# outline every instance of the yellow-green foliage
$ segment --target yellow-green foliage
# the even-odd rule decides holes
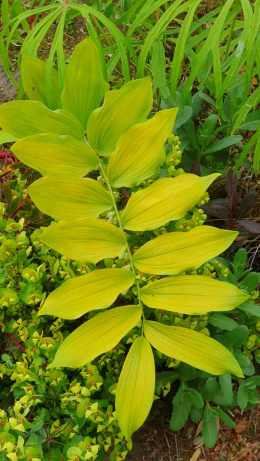
[[[132,305],[120,305],[94,316],[75,330],[62,344],[50,367],[80,367],[112,348],[137,324],[140,328],[140,334],[135,340],[124,365],[117,389],[116,402],[117,417],[123,433],[130,443],[132,433],[142,425],[152,405],[155,385],[155,371],[151,345],[162,353],[214,374],[232,373],[242,378],[243,374],[234,356],[217,341],[190,329],[164,325],[150,320],[148,307],[189,314],[200,314],[213,310],[220,311],[233,309],[247,299],[248,295],[230,284],[197,275],[176,276],[181,272],[193,270],[225,250],[235,238],[238,233],[200,226],[186,233],[170,232],[149,241],[136,251],[131,246],[131,233],[126,231],[142,232],[154,230],[171,222],[181,220],[200,200],[208,187],[219,174],[200,177],[190,174],[160,178],[147,187],[132,194],[126,206],[118,198],[118,188],[138,186],[141,182],[155,175],[165,159],[164,145],[171,134],[178,109],[165,110],[146,120],[152,108],[152,90],[150,77],[129,82],[119,90],[108,92],[108,86],[103,77],[101,64],[97,48],[89,38],[76,47],[65,73],[65,86],[61,99],[62,108],[52,111],[44,105],[47,99],[40,86],[45,76],[45,65],[40,65],[34,77],[26,59],[23,63],[24,84],[28,95],[33,96],[30,85],[34,85],[37,101],[17,101],[2,105],[0,109],[0,126],[19,140],[12,149],[18,158],[44,175],[29,187],[30,196],[40,210],[59,221],[47,228],[40,238],[47,245],[69,258],[94,263],[126,253],[126,268],[112,268],[99,270],[66,282],[49,296],[40,311],[40,315],[52,315],[68,319],[75,319],[90,311],[109,308],[122,291],[132,288],[136,296]],[[146,274],[171,276],[140,287],[140,270]],[[104,220],[104,214],[110,210],[114,213],[112,223]],[[87,179],[85,175],[97,169],[102,181],[97,181],[95,172]],[[98,108],[103,97],[104,105]]]

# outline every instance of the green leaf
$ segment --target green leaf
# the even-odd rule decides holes
[[[102,65],[99,53],[97,47],[90,38],[86,38],[76,46],[72,54],[69,64],[65,70],[64,87],[62,95],[62,107],[70,112],[81,122],[84,132],[86,131],[87,124],[90,114],[98,107],[105,94],[109,89],[109,84],[104,80]]]
[[[47,94],[46,87],[46,63],[43,61],[34,57],[28,56],[22,56],[21,67],[21,72],[22,82],[26,93],[29,99],[42,102],[46,106],[48,107]],[[49,107],[50,109],[56,109],[60,107],[60,98],[59,83],[58,72],[54,69],[52,69],[52,80],[53,96],[52,107]]]
[[[142,312],[141,308],[135,305],[121,306],[99,314],[83,324],[67,337],[58,350],[54,360],[49,367],[59,368],[63,367],[78,368],[90,362],[100,355],[114,348],[123,337],[139,322]]]
[[[202,432],[203,440],[205,444],[208,448],[212,448],[215,444],[217,440],[217,434],[218,434],[216,418],[212,411],[212,410],[211,406],[207,403],[205,409],[203,417]]]
[[[113,205],[110,194],[95,180],[88,178],[78,178],[68,174],[64,175],[54,175],[46,176],[36,181],[28,187],[28,192],[32,200],[41,211],[57,220],[87,217],[97,218],[101,213],[110,209]]]
[[[191,174],[187,174],[181,175],[175,178],[167,178],[159,179],[150,186],[133,194],[128,202],[126,207],[122,214],[121,219],[124,228],[133,231],[142,231],[155,229],[167,223],[172,220],[176,220],[182,218],[191,208],[197,204],[205,191],[209,186],[220,174],[215,173],[206,177],[201,177]]]
[[[1,130],[0,133],[0,145],[2,145],[6,143],[9,143],[17,141],[17,137],[14,136],[10,134],[5,131]]]
[[[156,349],[169,357],[173,357],[197,368],[216,375],[223,374],[230,372],[239,377],[244,377],[241,369],[234,357],[225,347],[215,340],[195,331],[185,328],[164,325],[153,321],[146,321],[144,325],[144,331],[147,338]]]
[[[260,318],[260,305],[258,305],[247,303],[242,304],[244,305],[239,306],[239,309],[244,312],[248,313],[258,318]]]
[[[223,423],[228,426],[235,429],[236,425],[232,419],[222,410],[220,408],[216,408],[216,406],[213,410],[213,413],[220,418]]]
[[[184,427],[185,423],[187,422],[188,418],[191,408],[191,403],[188,394],[180,388],[173,400],[173,408],[171,417],[170,422],[170,428],[175,431],[177,431]]]
[[[217,228],[204,225],[193,228],[188,233],[180,232],[173,232],[162,235],[148,242],[135,252],[133,259],[134,263],[138,270],[149,274],[168,275],[177,275],[184,271],[196,269],[209,260],[221,253],[230,246],[238,234],[237,232],[217,229]]]
[[[239,142],[243,139],[242,136],[238,135],[235,135],[231,137],[226,137],[219,141],[214,142],[213,146],[210,147],[206,149],[203,153],[203,155],[208,155],[224,149]]]
[[[164,149],[164,144],[171,133],[177,112],[177,109],[171,109],[158,112],[152,119],[140,124],[135,125],[122,135],[118,142],[115,152],[111,155],[108,166],[107,175],[113,187],[120,187],[124,186],[129,187],[140,184],[141,181],[150,177],[158,171],[159,167],[164,160],[165,156]]]
[[[150,411],[153,402],[155,383],[155,367],[153,353],[149,343],[145,337],[138,337],[134,342],[127,356],[120,376],[116,393],[116,415],[121,429],[128,442],[131,442],[131,436],[145,421]]]
[[[228,405],[232,405],[233,399],[233,393],[232,378],[230,373],[222,375],[219,377],[219,381],[221,388],[222,391],[228,404]]]
[[[103,106],[92,113],[89,119],[87,130],[88,140],[92,148],[98,151],[99,155],[108,156],[113,152],[121,135],[134,125],[144,121],[152,108],[153,101],[152,94],[151,79],[149,77],[139,80],[134,80],[125,84],[120,90],[113,90],[107,93],[105,97]]]
[[[249,391],[247,387],[246,387],[243,382],[239,387],[237,397],[238,404],[240,407],[240,408],[244,409],[247,407],[249,396]]]
[[[223,330],[231,331],[237,328],[238,324],[233,319],[226,316],[222,314],[217,313],[213,313],[212,315],[211,313],[208,319],[208,322],[212,325]],[[231,310],[227,304],[227,309],[225,310]]]
[[[66,319],[75,319],[90,311],[98,309],[103,309],[110,306],[121,292],[128,289],[134,282],[134,275],[130,270],[116,269],[102,269],[94,271],[82,276],[74,278],[68,280],[50,294],[37,315],[52,315]]]
[[[68,173],[75,175],[84,176],[91,171],[97,169],[98,165],[98,159],[94,151],[87,144],[77,140],[70,136],[63,136],[56,134],[48,133],[46,134],[40,134],[29,136],[19,141],[12,146],[12,151],[18,159],[35,170],[39,171],[42,175],[53,174],[59,174]]]
[[[57,224],[52,225],[41,234],[40,239],[43,243],[69,258],[77,260],[95,263],[103,259],[116,257],[124,250],[126,246],[124,234],[115,226],[107,222],[92,218],[80,218],[78,219],[62,221]]]
[[[73,115],[67,111],[60,109],[52,112],[39,101],[24,101],[18,100],[5,103],[0,106],[0,127],[18,139],[35,134],[48,133],[56,133],[62,135],[69,135],[77,139],[82,140],[84,135],[81,125]]]
[[[149,284],[141,288],[141,299],[148,307],[182,313],[192,315],[201,315],[210,311],[220,311],[233,309],[248,299],[249,296],[244,293],[235,286],[226,282],[220,282],[205,276],[189,275],[175,277],[168,277]],[[234,321],[235,327],[238,325]]]

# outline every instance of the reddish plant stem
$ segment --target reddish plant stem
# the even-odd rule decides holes
[[[24,204],[25,200],[30,197],[29,196],[28,193],[25,198],[22,200],[20,204],[16,209],[11,216],[11,218],[14,218],[15,216],[20,210]]]
[[[25,352],[26,350],[26,348],[19,343],[11,333],[7,333],[7,334],[11,339],[21,350]]]
[[[130,199],[130,196],[125,192],[123,188],[120,189],[124,196],[128,199]]]
[[[7,334],[10,338],[21,350],[25,352],[26,350],[26,348],[20,344],[21,343],[17,340],[16,339],[12,334],[13,333],[7,333]],[[4,318],[3,323],[6,324],[6,320]]]
[[[0,152],[0,158],[5,158],[7,157],[12,158],[15,156],[10,152]]]

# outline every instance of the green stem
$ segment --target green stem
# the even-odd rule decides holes
[[[121,221],[119,213],[112,189],[101,160],[99,160],[99,169],[107,186],[109,192],[113,203],[113,207],[115,212],[119,227],[123,234],[124,235],[126,247],[131,267],[133,274],[135,277],[135,283],[137,290],[137,294],[139,305],[142,306],[141,296],[139,284],[136,278],[136,273],[130,249]]]

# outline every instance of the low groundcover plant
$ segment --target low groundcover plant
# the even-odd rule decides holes
[[[116,414],[122,431],[131,446],[131,436],[145,421],[153,401],[155,385],[155,364],[151,346],[162,353],[214,375],[230,373],[243,378],[241,368],[231,353],[217,341],[191,329],[165,325],[153,320],[153,310],[158,309],[187,314],[201,315],[210,311],[232,310],[250,297],[232,284],[197,275],[178,275],[185,271],[195,269],[225,250],[237,236],[237,232],[221,230],[205,225],[194,228],[186,233],[169,231],[152,239],[152,231],[182,218],[200,199],[218,174],[201,177],[191,174],[162,178],[132,194],[125,207],[118,190],[124,187],[134,187],[156,174],[165,157],[164,145],[171,134],[177,109],[163,110],[147,120],[152,106],[152,89],[149,77],[127,83],[119,90],[110,91],[102,73],[102,67],[97,48],[90,39],[85,39],[76,48],[66,69],[64,80],[65,85],[60,98],[58,93],[51,98],[56,101],[57,111],[48,109],[45,88],[45,64],[34,58],[24,58],[22,65],[23,83],[30,100],[10,102],[0,107],[0,124],[1,128],[19,141],[11,149],[21,161],[40,172],[43,176],[31,185],[28,190],[32,199],[40,210],[58,221],[50,225],[40,236],[42,242],[67,257],[96,264],[105,259],[124,255],[125,268],[101,268],[79,277],[67,280],[49,295],[40,311],[39,315],[51,315],[66,319],[76,319],[88,312],[109,308],[121,294],[132,288],[136,300],[130,306],[124,296],[125,303],[93,316],[66,338],[59,348],[51,367],[80,367],[113,348],[132,328],[137,327],[140,334],[134,341],[126,358],[118,383],[116,395]],[[142,233],[145,243],[135,251],[131,232]],[[114,214],[111,223],[105,218],[112,209]],[[54,83],[58,75],[53,71]],[[92,177],[85,177],[90,171]]]

